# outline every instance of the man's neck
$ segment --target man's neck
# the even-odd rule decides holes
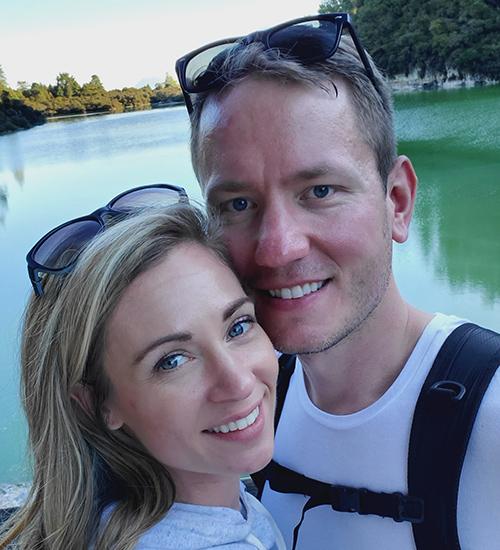
[[[320,409],[333,414],[351,414],[367,407],[379,399],[393,383],[403,368],[416,343],[432,316],[416,309],[403,301],[392,281],[385,297],[376,309],[362,324],[358,329],[335,346],[324,352],[300,356],[304,372],[307,391],[314,404]]]

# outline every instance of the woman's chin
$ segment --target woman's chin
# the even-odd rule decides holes
[[[248,463],[248,467],[245,472],[246,473],[251,474],[256,472],[264,468],[271,460],[273,455],[274,446],[272,443],[266,448],[259,452],[255,459]]]

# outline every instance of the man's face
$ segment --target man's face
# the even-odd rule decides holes
[[[391,277],[391,204],[383,189],[373,153],[361,137],[350,100],[350,91],[343,80],[336,82],[339,94],[292,84],[282,85],[277,82],[247,79],[221,97],[209,100],[202,115],[200,131],[204,155],[199,171],[207,202],[221,214],[225,237],[238,272],[256,293],[257,315],[276,347],[282,351],[304,353],[326,350],[357,328],[374,310],[383,298]]]

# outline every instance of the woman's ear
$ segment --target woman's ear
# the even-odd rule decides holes
[[[387,188],[387,196],[391,208],[392,220],[392,236],[393,240],[400,243],[405,242],[408,237],[409,227],[412,218],[416,195],[417,184],[418,180],[410,160],[405,156],[401,155],[397,159],[388,177]]]
[[[73,389],[71,393],[71,398],[75,400],[86,414],[91,418],[95,418],[95,399],[92,387],[79,382]],[[115,430],[121,428],[124,423],[119,413],[105,403],[101,408],[102,415],[108,429]]]
[[[108,429],[112,431],[120,429],[123,426],[124,422],[121,417],[118,411],[116,411],[114,407],[103,404],[101,408],[102,414],[105,422]]]
[[[77,383],[73,388],[70,395],[73,400],[77,402],[80,407],[89,417],[94,418],[95,416],[94,400],[94,396],[93,391],[91,387],[87,385],[82,383]]]

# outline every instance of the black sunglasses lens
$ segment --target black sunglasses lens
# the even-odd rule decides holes
[[[181,201],[183,197],[179,191],[165,187],[150,187],[148,188],[138,189],[123,195],[109,205],[115,210],[126,212],[132,209],[155,206],[166,206],[175,204]]]
[[[194,93],[207,90],[210,86],[217,78],[218,72],[226,57],[227,53],[236,43],[227,43],[214,46],[199,53],[189,60],[185,68],[186,90],[189,92]]]
[[[341,28],[340,23],[335,21],[319,20],[312,20],[299,23],[278,29],[271,34],[268,39],[268,46],[279,50],[285,55],[303,61],[309,61],[329,58],[334,52],[337,46]]]
[[[49,269],[61,269],[70,265],[78,256],[91,239],[101,230],[102,226],[98,221],[90,220],[81,220],[69,224],[52,233],[38,248],[33,255],[33,259],[39,264]]]

